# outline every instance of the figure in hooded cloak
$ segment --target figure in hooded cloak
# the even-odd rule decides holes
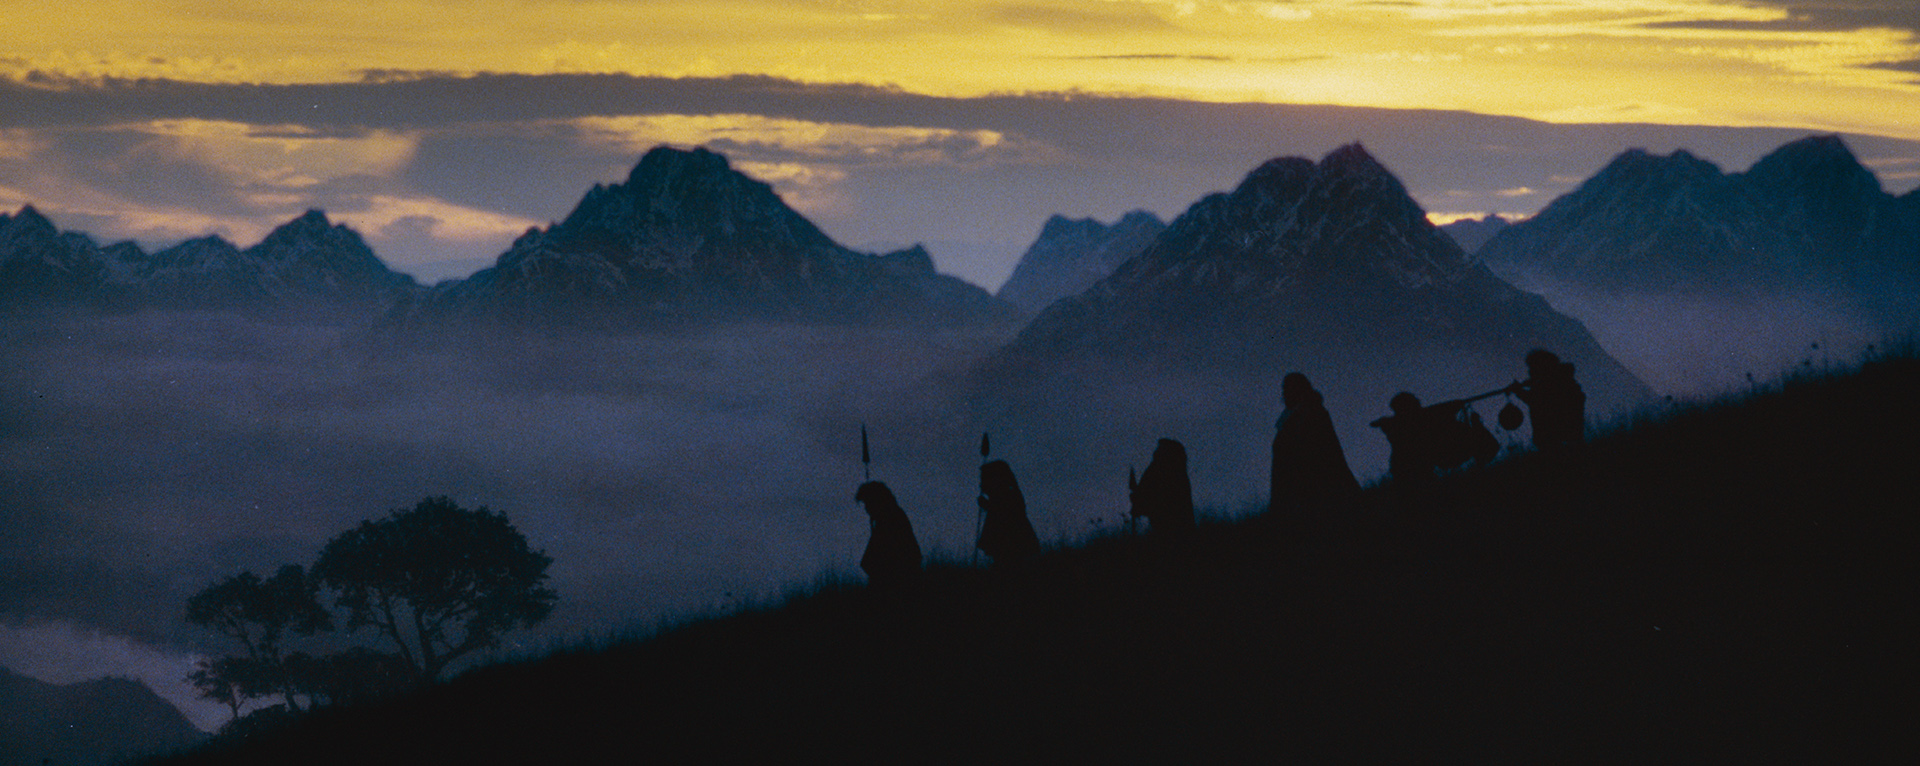
[[[1131,493],[1131,515],[1149,519],[1149,533],[1159,537],[1178,537],[1191,533],[1196,527],[1195,513],[1185,448],[1179,441],[1162,437],[1158,442],[1152,457]]]
[[[876,480],[861,485],[855,499],[863,505],[871,520],[871,535],[860,565],[874,587],[890,587],[909,580],[921,571],[922,552],[906,515],[888,486]]]
[[[1273,441],[1270,480],[1270,510],[1295,509],[1331,501],[1358,490],[1358,484],[1348,464],[1322,396],[1300,372],[1292,372],[1282,379],[1282,397],[1285,408],[1276,423],[1276,434]]]
[[[984,518],[977,547],[997,564],[1009,563],[1026,559],[1039,552],[1039,544],[1036,533],[1027,514],[1025,501],[1017,480],[1008,463],[1003,460],[995,460],[981,465],[980,492],[977,501]]]

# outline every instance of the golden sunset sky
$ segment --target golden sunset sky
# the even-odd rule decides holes
[[[356,86],[514,74],[553,84],[544,101],[568,98],[567,76],[611,75],[662,81],[754,75],[807,86],[862,85],[868,93],[964,100],[1069,94],[1178,103],[1302,104],[1459,111],[1564,124],[1643,124],[1785,129],[1920,141],[1920,1],[1811,0],[1454,0],[1242,2],[1131,0],[740,2],[733,0],[382,0],[290,2],[87,0],[77,3],[0,1],[0,78],[29,93],[122,93],[129,79],[206,86],[169,108],[75,109],[70,119],[0,111],[0,204],[30,203],[106,230],[95,234],[163,239],[214,230],[249,237],[297,206],[325,204],[400,250],[428,248],[432,240],[490,243],[565,210],[423,192],[419,185],[364,192],[350,202],[306,192],[342,179],[420,177],[423,146],[454,122],[470,137],[484,123],[500,134],[565,131],[565,140],[630,157],[652,143],[748,142],[771,150],[764,156],[733,155],[740,168],[765,179],[848,243],[916,238],[907,230],[857,222],[863,195],[846,187],[853,157],[914,167],[933,145],[966,144],[979,162],[1071,163],[1076,160],[1032,130],[909,115],[826,118],[753,108],[751,99],[718,105],[607,105],[537,120],[502,114],[380,119],[419,106],[369,96],[319,126],[293,107],[241,117],[220,112],[262,86]],[[147,154],[128,150],[123,163],[164,154],[240,191],[241,203],[226,206],[158,205],[97,174],[75,173],[39,159],[71,149],[80,130],[140,136]],[[1528,214],[1596,168],[1591,161],[1480,190],[1446,177],[1420,181],[1424,159],[1382,155],[1436,215],[1492,210],[1491,200],[1512,200],[1511,213]],[[1910,188],[1920,169],[1906,153],[1862,155],[1893,189]],[[1297,146],[1276,138],[1271,149],[1222,159],[1248,167],[1262,155],[1324,153],[1326,140]],[[1753,149],[1694,151],[1736,172],[1756,158]],[[572,196],[594,181],[618,178],[618,162],[552,193]],[[1064,202],[1055,211],[1113,215],[1116,202],[1077,211]],[[1177,202],[1141,199],[1166,217],[1179,213]],[[1025,235],[1005,233],[975,239],[1005,244]],[[935,239],[966,237],[935,225]],[[1080,131],[1117,130],[1096,120]]]
[[[1920,138],[1920,77],[1896,67],[1920,58],[1911,3],[1792,3],[1715,0],[1471,0],[1239,2],[1093,0],[1080,2],[801,2],[509,0],[262,3],[201,1],[85,0],[78,4],[5,2],[7,70],[76,76],[157,77],[206,82],[286,83],[354,80],[371,71],[562,73],[601,72],[672,76],[763,74],[807,82],[866,83],[937,95],[1074,90],[1215,100],[1453,109],[1555,121],[1643,121],[1733,125],[1783,125]]]
[[[1052,214],[1112,220],[1140,208],[1170,221],[1203,195],[1231,187],[1273,156],[1318,157],[1356,141],[1389,168],[1436,223],[1490,213],[1531,216],[1632,147],[1663,154],[1685,149],[1733,174],[1781,145],[1813,133],[1837,133],[1892,194],[1920,186],[1920,0],[784,0],[0,0],[0,215],[31,205],[64,230],[154,250],[213,233],[245,248],[309,208],[357,230],[388,264],[430,283],[485,268],[525,230],[562,219],[595,183],[618,183],[652,145],[708,146],[775,190],[837,242],[871,252],[924,242],[940,270],[995,290]],[[212,728],[228,714],[181,684],[194,658],[74,626],[0,625],[0,665],[58,681],[137,674]],[[1675,356],[1719,342],[1723,326],[1770,343],[1738,317],[1701,312]],[[303,445],[270,429],[307,427],[304,411],[250,424],[246,445]],[[145,396],[175,397],[172,381],[164,391],[125,386],[127,423],[146,424]],[[182,374],[225,375],[252,362],[193,358]],[[516,423],[519,405],[487,405],[473,423]],[[160,467],[212,453],[202,444],[181,444]],[[176,600],[146,616],[180,626]],[[239,413],[264,394],[236,383]],[[28,461],[66,460],[64,443]],[[103,511],[86,505],[73,512],[89,526]],[[567,408],[593,398],[541,394]],[[313,425],[335,417],[316,405]]]

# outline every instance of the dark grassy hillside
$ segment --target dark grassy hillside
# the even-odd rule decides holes
[[[1791,382],[1738,403],[1690,409],[1607,436],[1564,458],[1529,455],[1446,481],[1429,493],[1368,492],[1357,504],[1308,516],[1212,526],[1181,547],[1117,538],[1048,556],[1023,571],[938,570],[908,593],[832,588],[775,610],[696,624],[645,642],[483,670],[393,705],[323,714],[281,737],[203,754],[190,763],[402,763],[800,760],[978,762],[990,760],[1207,762],[1220,760],[1617,762],[1651,760],[1910,761],[1920,664],[1920,528],[1911,469],[1920,453],[1920,363],[1905,359],[1872,362],[1856,374]]]

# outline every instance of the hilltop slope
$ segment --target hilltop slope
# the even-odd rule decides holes
[[[1920,525],[1913,513],[1907,461],[1920,450],[1919,361],[1897,358],[1836,379],[1795,383],[1737,404],[1689,409],[1597,440],[1561,461],[1529,455],[1446,481],[1429,494],[1370,491],[1354,504],[1311,516],[1212,526],[1186,547],[1161,547],[1121,538],[1047,556],[1025,571],[936,570],[920,588],[895,595],[832,589],[773,611],[697,624],[645,642],[485,670],[389,706],[327,714],[284,736],[182,763],[501,762],[561,762],[613,752],[664,760],[788,759],[827,752],[843,760],[1203,761],[1252,757],[1525,762],[1742,759],[1848,762],[1914,744],[1905,713],[1916,703]]]
[[[1814,345],[1849,355],[1884,336],[1908,334],[1920,321],[1920,208],[1913,193],[1894,198],[1836,135],[1806,137],[1778,147],[1744,172],[1729,172],[1682,149],[1664,157],[1637,149],[1622,153],[1575,190],[1552,201],[1540,213],[1500,232],[1476,253],[1491,269],[1583,322],[1609,352],[1663,394],[1695,395],[1726,390],[1748,374],[1764,374],[1799,363]]]

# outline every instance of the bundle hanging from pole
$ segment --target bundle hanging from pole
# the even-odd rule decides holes
[[[1525,412],[1518,406],[1510,400],[1501,408],[1497,416],[1498,423],[1505,431],[1516,431],[1525,421]]]

